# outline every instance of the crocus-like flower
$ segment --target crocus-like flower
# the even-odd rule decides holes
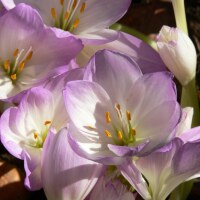
[[[197,57],[195,48],[193,43],[191,40],[184,32],[177,28],[171,28],[167,26],[163,26],[158,36],[157,47],[158,47],[158,51],[161,57],[166,65],[169,69],[176,77],[180,82],[182,85],[186,85],[195,77],[196,71],[196,63]]]
[[[46,88],[40,87],[32,88],[26,92],[23,96],[18,107],[12,107],[8,109],[2,114],[0,124],[1,142],[10,153],[16,157],[20,159],[24,160],[26,175],[25,184],[28,188],[32,190],[36,190],[41,188],[41,173],[40,175],[41,167],[41,155],[44,142],[47,135],[50,127],[54,128],[58,131],[62,128],[67,126],[68,121],[68,117],[67,112],[63,110],[64,106],[64,101],[62,97],[62,90],[66,82],[82,78],[83,69],[75,69],[55,77],[50,81],[43,86]]]
[[[17,4],[22,2],[30,5],[37,10],[43,19],[45,24],[49,26],[56,27],[61,29],[66,30],[71,32],[79,37],[86,39],[85,42],[91,42],[95,39],[97,43],[105,43],[106,41],[116,39],[117,35],[117,32],[112,30],[106,29],[111,25],[123,16],[127,10],[131,2],[131,0],[76,0],[60,0],[55,1],[49,0],[42,0],[38,1],[32,0],[2,0],[3,5],[8,9],[12,8]]]
[[[83,158],[77,155],[71,148],[68,142],[67,134],[67,129],[64,129],[56,134],[51,130],[48,135],[44,145],[43,153],[42,158],[42,184],[46,195],[49,200],[66,200],[83,200],[93,188],[98,179],[101,174],[103,169],[102,165],[89,160]]]
[[[85,199],[90,200],[94,200],[92,199],[99,200],[103,200],[107,199],[112,200],[135,200],[135,197],[133,193],[129,190],[128,185],[123,184],[117,177],[115,178],[110,178],[105,175],[101,177],[100,177],[94,188],[88,198]],[[113,172],[112,172],[113,174],[115,173]]]
[[[109,51],[104,50],[97,53],[90,61],[85,72],[83,81],[73,81],[68,83],[64,95],[67,110],[72,122],[69,128],[70,136],[70,142],[73,149],[79,154],[89,159],[108,164],[113,163],[118,164],[122,162],[124,157],[136,155],[143,155],[151,151],[152,149],[157,148],[169,141],[173,136],[172,131],[177,124],[180,117],[180,109],[176,99],[176,95],[171,76],[168,72],[162,72],[147,74],[143,75],[136,62],[127,56]]]
[[[59,30],[54,31],[49,28],[45,28],[41,19],[37,12],[29,6],[24,4],[20,4],[0,17],[0,93],[0,99],[5,99],[13,96],[40,83],[53,74],[53,70],[61,66],[68,64],[71,59],[75,57],[77,53],[79,53],[82,48],[81,42],[66,32]]]
[[[173,139],[170,143],[156,151],[147,156],[142,157],[135,161],[129,161],[120,166],[122,173],[137,191],[144,199],[159,200],[165,200],[170,193],[180,184],[187,180],[198,177],[200,176],[200,127],[189,130],[188,129],[188,121],[192,121],[190,120],[191,115],[186,112],[179,125],[178,131],[180,136]],[[182,130],[188,130],[187,131],[181,134],[180,133],[181,129]]]

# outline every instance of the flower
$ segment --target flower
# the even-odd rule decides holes
[[[158,36],[157,47],[158,47],[158,51],[161,57],[166,65],[169,69],[175,76],[180,82],[183,86],[187,85],[195,76],[196,72],[196,62],[197,58],[196,51],[194,45],[190,39],[184,32],[177,28],[171,28],[167,26],[163,26]]]
[[[54,74],[56,69],[62,66],[65,67],[70,61],[73,58],[79,53],[82,48],[81,41],[76,39],[66,32],[57,30],[56,32],[49,28],[45,28],[40,17],[34,9],[24,4],[20,4],[0,17],[0,26],[2,27],[0,30],[0,85],[0,99],[7,99],[23,91],[39,84]]]
[[[177,134],[179,131],[179,136],[174,138],[170,143],[163,147],[153,152],[147,156],[142,157],[137,160],[128,161],[119,167],[121,171],[124,176],[143,198],[151,200],[165,200],[170,193],[180,184],[187,180],[194,178],[199,177],[200,173],[200,154],[199,156],[200,148],[200,127],[188,130],[188,121],[191,121],[191,116],[186,109],[184,110],[185,114],[184,114],[178,129]],[[180,130],[184,130],[184,132],[180,134]],[[187,129],[183,129],[184,126]]]
[[[51,129],[45,142],[42,157],[42,174],[41,172],[42,180],[42,184],[46,195],[49,200],[63,200],[61,199],[73,200],[77,199],[81,200],[85,198],[92,189],[97,181],[99,176],[101,175],[103,169],[102,165],[83,158],[77,155],[71,148],[68,142],[67,136],[68,132],[66,128],[55,134]]]
[[[123,16],[127,10],[132,0],[78,0],[63,0],[57,1],[47,0],[49,1],[43,0],[38,1],[30,0],[24,0],[23,2],[29,4],[38,11],[44,21],[45,24],[52,27],[56,27],[65,30],[69,31],[75,35],[84,39],[86,43],[89,42],[105,43],[109,40],[114,40],[117,36],[117,32],[112,30],[106,29],[111,25]],[[17,4],[21,3],[21,0],[2,0],[3,5],[8,9],[13,8]]]
[[[82,78],[83,69],[75,69],[55,77],[50,81],[42,86],[38,87],[32,88],[25,93],[21,99],[20,103],[18,107],[12,107],[6,110],[2,115],[0,121],[1,126],[0,127],[1,141],[5,148],[14,156],[20,159],[24,160],[24,164],[26,173],[25,186],[31,190],[36,190],[42,188],[41,179],[41,158],[43,146],[48,132],[51,127],[58,131],[63,128],[67,126],[69,119],[67,112],[63,109],[64,105],[64,101],[62,97],[62,91],[66,82],[76,79]]]
[[[168,72],[163,72],[144,74],[143,75],[136,62],[130,58],[122,54],[105,50],[99,52],[92,58],[87,67],[84,76],[84,80],[80,81],[72,81],[68,83],[64,92],[65,103],[69,115],[72,122],[69,126],[69,133],[70,143],[75,152],[86,158],[106,164],[119,164],[123,161],[124,157],[136,155],[143,155],[167,143],[173,136],[172,131],[177,124],[180,118],[180,109],[176,99],[176,94],[171,76]]]
[[[122,181],[124,181],[125,180],[120,180],[120,178],[124,178],[118,175],[116,171],[111,171],[112,174],[106,174],[106,173],[98,179],[98,181],[94,187],[92,191],[86,199],[89,200],[94,200],[92,199],[99,200],[103,200],[107,199],[112,200],[135,200],[135,197],[128,183]]]

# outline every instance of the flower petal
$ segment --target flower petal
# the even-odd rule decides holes
[[[70,147],[68,140],[67,133],[67,129],[63,129],[63,130],[56,134],[51,130],[46,139],[43,151],[42,168],[42,180],[45,193],[48,199],[56,199],[60,200],[65,199],[84,199],[91,190],[95,184],[102,171],[102,165],[90,161],[78,156]]]

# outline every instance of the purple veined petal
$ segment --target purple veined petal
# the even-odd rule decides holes
[[[75,34],[80,34],[89,33],[93,33],[102,29],[104,29],[115,23],[117,21],[125,14],[131,2],[131,0],[104,0],[98,1],[100,0],[87,0],[86,2],[86,6],[85,10],[80,17],[80,22],[78,26],[73,32]]]
[[[145,180],[140,172],[131,160],[127,159],[122,165],[118,166],[119,171],[120,170],[122,174],[127,180],[135,189],[144,199],[151,199],[151,196],[149,192],[147,184]]]
[[[2,64],[1,62],[2,67],[0,69],[1,83],[2,85],[0,99],[6,99],[15,95],[22,91],[41,83],[43,81],[53,75],[53,70],[61,66],[66,64],[79,53],[82,48],[81,41],[76,39],[68,33],[60,30],[55,32],[54,29],[44,27],[42,20],[36,11],[29,6],[23,4],[19,4],[1,17],[0,20],[0,26],[5,27],[0,30],[0,49]],[[5,73],[5,69],[11,68],[9,76]],[[9,30],[11,27],[15,29],[15,32]],[[12,61],[19,64],[14,65],[10,62]],[[14,80],[16,84],[12,84]],[[14,58],[16,62],[13,61]]]
[[[32,191],[38,190],[42,188],[41,173],[41,159],[42,149],[39,149],[27,148],[25,153],[24,154],[24,166],[26,174],[26,177],[24,183],[26,188],[27,188]]]
[[[45,142],[42,158],[42,181],[45,193],[48,199],[56,199],[60,200],[65,199],[84,199],[92,189],[102,172],[103,166],[83,158],[77,155],[71,148],[68,142],[67,129],[62,129],[59,133],[55,134],[54,132],[50,131]]]
[[[135,147],[120,146],[109,144],[108,143],[108,148],[114,153],[118,156],[122,157],[126,157],[135,156],[139,154],[150,142],[151,141],[147,140],[145,141],[144,141],[137,145],[135,145]]]
[[[153,72],[166,71],[166,67],[159,55],[156,51],[147,44],[141,40],[137,38],[126,33],[120,32],[119,30],[118,35],[119,33],[119,38],[116,40],[112,42],[107,43],[103,45],[98,45],[96,46],[87,44],[79,55],[78,60],[79,64],[83,65],[87,63],[90,58],[99,50],[106,49],[123,53],[131,57],[136,61],[140,68],[143,73],[149,73]]]
[[[96,82],[104,88],[105,90],[109,95],[114,105],[116,103],[123,104],[122,102],[124,102],[124,97],[126,97],[128,93],[127,86],[131,87],[138,78],[142,76],[142,73],[137,64],[129,57],[125,55],[119,53],[106,50],[102,50],[102,51],[97,52],[90,61],[87,66],[86,71],[84,76],[84,80],[88,80]]]

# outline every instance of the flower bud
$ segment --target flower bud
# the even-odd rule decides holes
[[[161,29],[157,39],[157,43],[158,51],[161,57],[168,68],[175,76],[180,82],[183,86],[187,85],[195,76],[196,72],[196,66],[197,56],[195,48],[193,43],[189,37],[184,32],[177,28],[172,28],[167,26],[163,26]]]

